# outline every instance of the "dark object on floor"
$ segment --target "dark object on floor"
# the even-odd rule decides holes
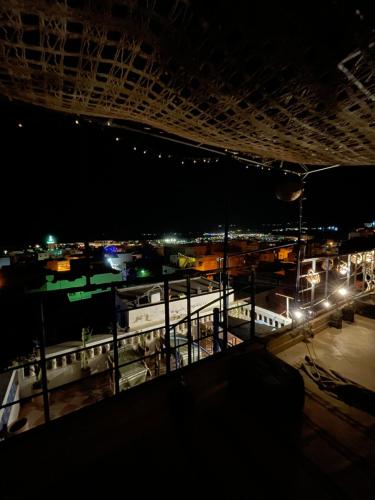
[[[9,436],[25,431],[28,427],[28,420],[26,417],[22,417],[13,422],[9,428],[8,431]]]
[[[315,381],[319,388],[328,392],[333,396],[343,401],[349,405],[371,414],[375,416],[375,392],[372,391],[344,377],[336,371],[324,367],[313,360],[309,356],[305,356],[305,360],[301,365],[301,369],[303,369],[311,379]]]
[[[347,306],[342,309],[342,319],[345,321],[354,322],[354,308],[351,306]]]
[[[372,295],[356,301],[356,309],[357,313],[370,318],[375,318],[375,303],[374,294],[372,294]]]
[[[343,328],[342,327],[342,323],[343,315],[341,310],[336,310],[330,317],[328,325],[336,328],[339,329]]]

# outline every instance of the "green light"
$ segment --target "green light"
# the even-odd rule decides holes
[[[144,277],[149,277],[151,273],[150,272],[149,270],[142,268],[137,271],[137,277],[143,278]]]
[[[52,235],[48,235],[47,240],[46,238],[46,243],[49,244],[55,244],[56,242],[56,238]]]

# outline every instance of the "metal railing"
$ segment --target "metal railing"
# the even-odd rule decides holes
[[[65,346],[58,351],[53,352],[46,346],[48,337],[48,326],[45,321],[45,301],[48,294],[65,294],[78,288],[39,293],[41,326],[39,337],[39,353],[32,358],[24,359],[1,370],[0,375],[17,372],[18,396],[0,403],[0,422],[5,426],[6,414],[18,405],[35,404],[43,413],[40,423],[46,422],[55,417],[54,404],[54,394],[67,394],[81,388],[81,393],[85,393],[86,384],[92,385],[91,392],[96,392],[93,402],[121,391],[138,383],[182,368],[216,353],[237,342],[235,338],[228,336],[228,325],[223,316],[231,315],[243,319],[245,323],[263,322],[276,328],[283,327],[288,323],[287,317],[283,323],[270,311],[255,305],[255,300],[243,301],[233,305],[228,304],[235,290],[226,286],[226,294],[218,282],[212,282],[213,288],[205,293],[193,293],[192,286],[198,278],[185,277],[185,297],[170,298],[170,290],[177,280],[164,278],[164,300],[157,303],[163,312],[159,322],[146,321],[135,331],[119,326],[119,315],[133,313],[156,305],[151,303],[143,307],[131,306],[119,308],[116,302],[120,288],[128,283],[106,283],[99,286],[111,294],[112,314],[109,320],[112,324],[111,330],[100,339],[88,341],[87,345]],[[362,279],[361,292],[370,287],[374,272],[374,251],[372,251],[372,262],[367,262],[370,252],[335,258],[334,264],[330,267],[331,257],[305,259],[301,265],[300,280],[305,280],[309,274],[304,272],[304,267],[315,261],[313,273],[325,274],[323,286],[325,299],[334,288],[330,282],[337,278],[337,262],[346,262],[349,267],[348,274],[343,279],[348,286],[358,286],[358,279]],[[228,266],[199,273],[198,277],[241,270],[249,274],[254,270],[253,263],[240,266]],[[171,317],[175,306],[181,300],[186,302],[185,313],[172,321]],[[310,296],[307,305],[314,305],[319,297],[318,287],[314,285],[314,302]],[[82,356],[87,356],[90,371],[81,370]],[[311,291],[312,287],[302,285],[300,289],[301,298]],[[241,252],[240,255],[253,255],[273,248],[260,251]],[[82,286],[83,291],[98,289],[97,285]],[[359,255],[367,264],[360,270]],[[131,348],[133,359],[122,354]],[[206,297],[200,305],[194,300],[198,297]],[[138,378],[136,367],[141,373],[141,365],[146,369]],[[328,262],[327,270],[321,268],[323,262]],[[215,297],[209,301],[213,291]],[[303,307],[307,304],[300,302]]]

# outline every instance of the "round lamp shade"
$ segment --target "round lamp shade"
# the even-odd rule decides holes
[[[276,197],[280,200],[286,202],[292,202],[296,200],[301,196],[302,192],[302,183],[298,180],[288,180],[280,183],[276,187]]]

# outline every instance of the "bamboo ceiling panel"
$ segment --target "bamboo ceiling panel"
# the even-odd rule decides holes
[[[373,16],[361,2],[344,1],[278,2],[230,1],[190,0],[69,0],[59,1],[37,0],[5,0],[0,3],[0,93],[11,98],[67,113],[136,122],[197,142],[254,156],[318,165],[337,163],[352,165],[375,164],[375,76]]]

